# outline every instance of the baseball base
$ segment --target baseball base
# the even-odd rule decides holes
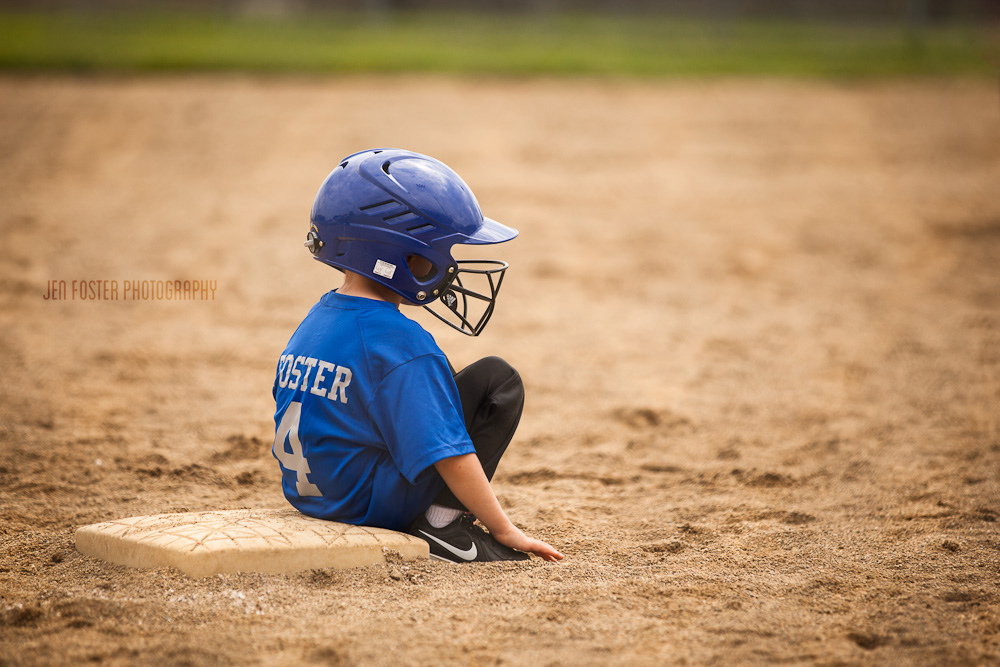
[[[192,577],[203,577],[221,573],[244,572],[286,573],[319,568],[347,568],[384,562],[386,551],[397,551],[405,561],[429,558],[428,544],[419,538],[384,529],[350,525],[307,517],[294,509],[264,509],[216,511],[140,516],[80,527],[75,536],[77,549],[84,554],[122,565],[144,568],[173,567]]]

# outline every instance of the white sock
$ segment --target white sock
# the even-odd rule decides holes
[[[425,516],[432,527],[437,528],[441,528],[449,524],[458,518],[463,513],[462,510],[455,509],[439,505],[433,504],[425,511]]]

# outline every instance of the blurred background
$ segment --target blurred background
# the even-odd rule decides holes
[[[835,3],[810,0],[485,0],[475,3],[457,0],[4,0],[0,5],[9,8],[48,9],[124,9],[147,8],[266,12],[282,13],[325,10],[390,12],[400,10],[470,10],[500,12],[527,12],[541,14],[564,11],[583,11],[605,13],[639,12],[647,14],[667,13],[711,18],[750,17],[838,18],[898,20],[901,16],[917,24],[929,21],[995,19],[1000,15],[1000,3],[990,0],[844,0]]]
[[[0,5],[0,66],[8,69],[141,70],[242,70],[343,72],[414,71],[534,74],[692,75],[747,74],[850,76],[913,74],[988,74],[998,70],[1000,3],[993,0],[847,0],[835,3],[806,0],[493,0],[475,3],[445,0],[1,0]]]

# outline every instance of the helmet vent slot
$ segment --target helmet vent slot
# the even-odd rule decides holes
[[[385,174],[389,175],[389,171],[390,161],[384,161],[381,166],[382,170]]]
[[[378,209],[383,209],[390,206],[398,206],[400,203],[393,199],[380,202],[360,207],[360,210],[369,213],[379,213]]]
[[[411,222],[416,220],[420,220],[420,216],[408,209],[402,211],[390,214],[383,217],[383,219],[386,223],[395,225],[396,224]]]
[[[433,224],[427,223],[426,223],[412,227],[407,227],[406,231],[411,234],[417,234],[434,229],[435,227]]]

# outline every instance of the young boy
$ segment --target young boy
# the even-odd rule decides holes
[[[464,334],[478,335],[490,317],[506,264],[498,261],[458,262],[450,255],[453,244],[493,244],[513,239],[518,231],[484,217],[473,194],[456,173],[435,159],[401,149],[366,150],[346,157],[327,177],[315,198],[306,245],[316,259],[345,272],[342,287],[323,296],[296,330],[279,360],[274,388],[276,433],[272,452],[281,465],[283,490],[290,503],[308,516],[407,531],[428,541],[433,557],[454,562],[528,559],[528,552],[554,562],[564,557],[552,546],[527,536],[513,525],[488,483],[517,426],[523,404],[523,387],[517,372],[497,356],[483,359],[456,374],[428,332],[399,312],[399,306],[443,303],[444,313],[430,312]],[[490,293],[476,292],[462,281],[484,280]],[[478,319],[469,313],[478,303],[483,311]],[[477,518],[490,532],[473,525]]]

